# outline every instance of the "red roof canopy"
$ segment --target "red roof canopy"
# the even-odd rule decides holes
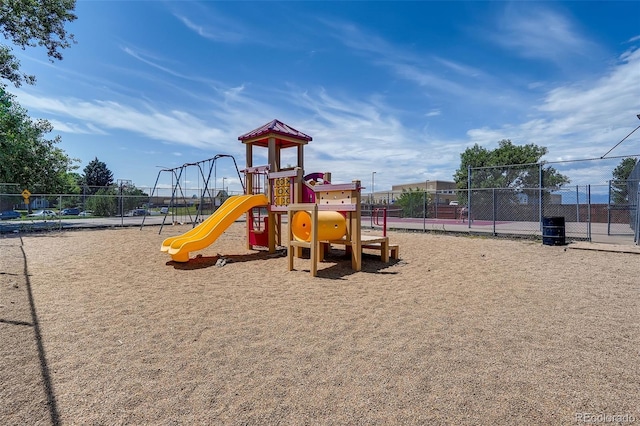
[[[284,148],[298,145],[305,144],[312,140],[312,137],[305,134],[276,119],[270,122],[238,137],[238,139],[244,143],[249,143],[260,146],[267,147],[269,138],[274,137],[277,144]]]

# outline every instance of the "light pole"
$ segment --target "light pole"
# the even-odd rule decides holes
[[[427,207],[427,206],[429,202],[429,197],[428,184],[429,180],[427,179],[425,182],[425,212]]]
[[[225,183],[227,179],[226,177],[223,177],[222,184],[222,189],[225,193],[225,197],[227,195],[227,191],[225,187]]]
[[[371,198],[371,202],[373,205],[374,201],[374,192],[375,176],[376,172],[374,170],[372,173],[372,181]]]
[[[428,195],[428,180],[429,179],[425,180],[425,188],[423,204],[423,231],[426,231],[426,227],[427,209],[429,200]]]

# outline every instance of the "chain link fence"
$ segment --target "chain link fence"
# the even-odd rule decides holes
[[[210,214],[230,196],[236,194],[225,190],[204,190],[200,187],[183,186],[179,188],[168,185],[164,187],[136,187],[129,181],[122,180],[119,184],[102,187],[93,186],[75,187],[68,192],[55,194],[39,192],[37,187],[23,188],[16,184],[0,183],[0,214],[2,232],[13,232],[17,230],[43,229],[42,221],[48,222],[45,228],[58,229],[73,221],[77,222],[85,218],[104,219],[101,223],[111,226],[130,226],[143,224],[147,216],[162,216],[162,221],[169,223],[197,223]],[[147,223],[158,224],[158,219]],[[11,226],[21,222],[20,226]]]
[[[363,214],[371,216],[371,223],[376,222],[376,209],[386,208],[390,227],[407,227],[413,220],[414,228],[450,230],[491,234],[497,236],[542,237],[544,218],[564,218],[566,240],[608,241],[613,237],[633,237],[636,244],[640,239],[640,219],[638,213],[640,166],[637,162],[639,155],[623,157],[636,159],[636,166],[627,180],[613,180],[613,172],[621,161],[621,157],[588,160],[472,168],[468,170],[468,189],[460,190],[426,191],[422,189],[398,192],[380,192],[364,198]]]
[[[640,197],[640,162],[636,165],[627,180],[613,180],[613,171],[620,163],[621,157],[601,159],[492,167],[470,168],[468,172],[468,189],[389,191],[363,195],[362,215],[364,224],[369,220],[372,227],[382,224],[381,212],[385,213],[389,228],[432,230],[484,233],[496,236],[514,236],[539,238],[543,234],[543,218],[564,218],[566,239],[596,241],[606,237],[632,238],[637,244],[640,240],[640,222],[638,204]],[[12,210],[20,212],[22,219],[35,218],[27,215],[44,210],[53,210],[59,218],[90,216],[97,217],[166,216],[169,222],[197,222],[199,218],[210,214],[230,196],[235,194],[223,188],[206,189],[184,185],[157,185],[153,187],[134,187],[129,181],[119,180],[119,184],[106,187],[74,187],[73,191],[57,194],[38,193],[38,187],[30,188],[29,205],[26,205],[22,193],[24,189],[14,184],[0,184],[0,211]],[[637,160],[640,156],[625,156]]]

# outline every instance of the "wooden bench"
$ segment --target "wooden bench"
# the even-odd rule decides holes
[[[388,247],[390,258],[395,259],[399,259],[399,245],[397,244],[389,244]],[[363,244],[362,247],[364,249],[370,249],[380,251],[382,250],[382,244],[380,243],[373,243],[371,244]]]
[[[388,237],[368,236],[361,236],[361,249],[370,249],[380,251],[381,255],[381,260],[386,263],[388,262],[390,257],[394,259],[398,259],[399,253],[399,244],[389,244]],[[351,242],[344,239],[339,240],[334,240],[321,243],[321,260],[323,257],[325,252],[329,250],[331,245],[344,245],[348,253],[351,248]]]

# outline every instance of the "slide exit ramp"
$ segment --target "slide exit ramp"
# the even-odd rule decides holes
[[[201,250],[212,244],[225,230],[245,213],[251,209],[257,207],[266,206],[270,203],[264,194],[259,194],[255,195],[243,195],[233,196],[228,199],[217,209],[215,213],[208,218],[198,226],[179,236],[167,238],[162,242],[161,251],[166,252],[171,255],[173,261],[180,262],[187,262],[191,252]]]

